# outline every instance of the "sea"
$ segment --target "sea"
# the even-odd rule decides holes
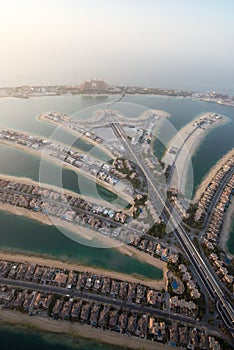
[[[37,222],[30,219],[0,211],[0,248],[9,251],[19,251],[28,254],[35,253],[42,256],[48,256],[63,260],[75,261],[82,264],[158,279],[162,277],[162,271],[123,254],[114,249],[108,249],[92,248],[72,241],[54,227]],[[140,95],[125,96],[123,101],[132,105],[139,105],[145,108],[166,110],[171,115],[169,119],[173,126],[178,130],[191,120],[200,114],[207,111],[224,114],[229,117],[230,122],[212,130],[206,136],[192,159],[194,178],[194,192],[214,164],[234,146],[234,107],[225,106],[203,101],[199,101],[191,98],[177,98],[162,96]],[[28,99],[6,98],[0,98],[0,127],[4,127],[24,130],[33,134],[50,137],[56,126],[37,120],[37,116],[41,113],[51,111],[58,111],[73,115],[77,118],[85,118],[95,105],[109,102],[114,97],[93,98],[78,96],[54,96],[52,97],[37,97]],[[17,347],[26,349],[30,347],[39,348],[43,343],[43,349],[85,349],[90,350],[99,348],[110,350],[116,348],[111,346],[101,346],[95,342],[79,339],[78,342],[71,338],[54,336],[18,327],[0,326],[1,348],[6,349],[13,349],[13,339]],[[33,155],[27,154],[20,150],[0,145],[0,173],[9,175],[27,177],[35,180],[39,180],[39,173],[40,159]],[[79,192],[79,188],[76,175],[71,170],[63,170],[63,187]],[[114,195],[99,185],[98,192],[104,199],[111,201],[116,199]],[[234,221],[227,244],[230,253],[234,254]],[[93,146],[81,140],[77,140],[76,146],[88,152]],[[88,180],[83,180],[87,182],[85,189],[88,195],[95,196],[95,192],[92,187],[92,183]],[[64,130],[61,135],[57,135],[57,139],[63,141],[70,136]],[[95,150],[97,157],[104,160],[106,156],[103,152]],[[155,155],[160,156],[160,146],[155,142]],[[56,170],[56,165],[48,163],[48,169]],[[130,108],[129,113],[134,110]]]

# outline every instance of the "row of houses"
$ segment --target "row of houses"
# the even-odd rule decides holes
[[[103,206],[96,206],[95,204],[88,202],[81,198],[60,193],[54,190],[51,190],[34,185],[28,185],[11,181],[0,179],[0,199],[2,202],[6,202],[12,205],[15,205],[36,211],[40,211],[44,213],[53,215],[66,220],[76,222],[82,221],[82,219],[91,216],[95,216],[96,220],[92,220],[100,227],[105,227],[104,222],[105,218],[112,219],[117,222],[124,224],[130,219],[127,214],[126,214],[121,211],[115,211]],[[96,218],[96,214],[100,215],[100,219]],[[78,211],[81,210],[82,214]],[[87,223],[87,220],[83,221]]]
[[[234,173],[228,183],[221,194],[218,201],[216,205],[208,227],[204,235],[203,240],[203,245],[208,249],[209,253],[209,259],[214,267],[215,271],[225,284],[232,290],[234,290],[234,277],[229,272],[227,267],[226,262],[219,258],[215,252],[216,247],[219,242],[220,235],[228,206],[234,193]]]
[[[173,346],[184,346],[188,349],[221,350],[221,347],[217,338],[205,331],[196,327],[189,326],[175,322],[164,321],[151,314],[145,314],[141,312],[136,312],[123,308],[116,308],[108,304],[96,303],[81,299],[75,299],[67,297],[59,297],[49,293],[45,293],[28,290],[19,290],[4,286],[0,286],[0,304],[5,308],[11,309],[27,313],[31,316],[49,317],[58,320],[71,321],[74,325],[77,321],[82,324],[87,324],[91,327],[99,328],[101,330],[108,330],[135,337],[144,338],[147,346],[147,341],[157,341],[163,343],[167,343]]]
[[[149,305],[158,308],[163,308],[164,300],[164,293],[144,285],[131,282],[118,280],[102,275],[97,275],[92,273],[63,270],[54,267],[26,264],[28,263],[18,263],[7,261],[0,261],[0,276],[6,278],[32,282],[47,285],[55,286],[68,289],[69,290],[74,289],[90,293],[98,294],[134,303]]]
[[[208,210],[217,190],[222,182],[226,174],[232,170],[234,166],[234,155],[232,155],[221,168],[217,172],[215,176],[208,186],[205,190],[203,195],[199,201],[198,203],[198,207],[195,214],[195,221],[199,221],[203,219],[206,215],[207,211]]]
[[[118,174],[113,175],[105,170],[105,172],[100,170],[104,165],[103,161],[96,159],[89,155],[78,152],[78,150],[48,139],[43,139],[39,137],[30,135],[16,131],[8,129],[0,129],[0,138],[3,142],[5,141],[8,143],[17,144],[30,149],[30,148],[34,150],[56,159],[62,162],[62,164],[65,163],[80,169],[85,172],[94,177],[98,177],[102,181],[109,184],[115,186],[122,177],[121,175],[118,179]],[[93,133],[85,133],[86,136],[90,135],[90,139]]]

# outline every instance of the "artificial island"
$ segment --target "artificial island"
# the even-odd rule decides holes
[[[40,328],[79,334],[130,347],[153,349],[161,343],[170,346],[181,346],[190,349],[227,349],[232,347],[234,332],[233,284],[234,264],[222,241],[222,230],[227,208],[231,205],[234,185],[234,151],[230,151],[216,166],[204,181],[193,198],[187,198],[186,187],[191,157],[206,134],[212,129],[228,122],[228,118],[220,114],[208,112],[198,116],[171,139],[162,158],[158,160],[154,154],[153,144],[159,137],[159,129],[170,118],[166,112],[155,110],[146,111],[137,118],[126,118],[111,108],[110,102],[106,108],[98,110],[87,120],[81,121],[59,112],[43,113],[37,117],[43,123],[50,123],[70,133],[72,141],[69,145],[56,140],[56,133],[50,139],[7,128],[0,129],[0,142],[10,147],[15,147],[40,157],[42,162],[54,162],[62,169],[66,167],[75,172],[106,188],[121,200],[113,205],[100,198],[91,198],[82,193],[78,194],[66,189],[57,187],[47,182],[47,173],[42,172],[40,182],[0,175],[0,195],[1,209],[10,211],[71,230],[74,241],[77,235],[88,241],[99,241],[103,247],[115,247],[163,270],[163,277],[159,281],[143,279],[139,276],[132,276],[110,273],[65,263],[18,255],[0,253],[0,295],[1,311],[0,318],[13,322],[15,313],[20,313],[21,322],[33,324]],[[92,151],[86,153],[78,149],[75,143],[76,138],[81,138],[92,145]],[[101,159],[97,149],[106,155],[106,160]],[[61,327],[58,320],[64,321]]]

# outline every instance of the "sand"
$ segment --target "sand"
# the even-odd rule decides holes
[[[68,126],[62,123],[56,122],[50,119],[48,119],[42,115],[40,115],[37,119],[44,122],[50,123],[56,125],[60,130],[60,128],[63,129],[68,132],[77,137],[77,139],[80,138],[84,140],[85,142],[98,148],[109,157],[112,159],[115,158],[111,152],[101,144],[98,143],[88,137],[80,132],[71,128]],[[82,120],[81,123],[82,125]]]
[[[39,185],[42,187],[48,188],[49,190],[53,190],[60,193],[65,193],[72,196],[80,198],[82,198],[87,201],[91,203],[94,203],[101,206],[107,206],[107,203],[109,208],[117,210],[116,209],[116,205],[112,205],[111,202],[108,202],[99,198],[96,199],[96,198],[74,192],[70,190],[62,188],[48,184],[43,183],[39,183],[29,178],[12,176],[10,175],[0,174],[0,178],[3,179],[20,183],[37,186]],[[131,215],[131,209],[121,208],[124,212],[130,215]]]
[[[82,241],[82,239],[86,239],[88,245],[91,246],[103,248],[107,248],[118,247],[124,243],[118,241],[114,239],[98,233],[96,229],[88,226],[84,226],[63,220],[54,216],[45,214],[46,213],[38,212],[24,208],[19,207],[6,203],[1,203],[0,209],[11,213],[17,215],[24,216],[29,218],[43,223],[49,225],[53,225],[57,227],[61,232],[70,238],[78,242]],[[26,178],[19,178],[12,176],[0,175],[0,178],[5,178],[3,179],[14,181],[31,185],[38,185],[38,183],[30,179]],[[41,184],[41,186],[60,192],[62,191],[59,188],[45,184]],[[80,197],[75,192],[65,190],[64,192],[73,196]],[[81,196],[86,200],[94,203],[93,199],[87,196]],[[106,202],[101,200],[96,202],[97,204],[105,206]],[[124,211],[130,214],[129,209]],[[113,209],[117,209],[114,206]]]
[[[36,220],[47,225],[56,225],[60,230],[60,227],[68,230],[76,234],[80,237],[90,240],[90,244],[92,247],[92,240],[99,241],[101,246],[108,247],[115,247],[123,254],[134,257],[143,262],[154,266],[163,270],[164,276],[163,280],[149,282],[154,284],[155,288],[161,289],[166,287],[166,279],[165,277],[167,269],[166,268],[166,263],[134,248],[112,239],[108,239],[107,237],[102,235],[91,229],[62,220],[51,216],[51,217],[44,213],[39,212],[35,212],[31,210],[11,205],[7,203],[1,203],[0,209],[9,212],[13,214],[27,217],[31,219]],[[36,182],[30,179],[25,178],[19,178],[11,176],[1,175],[0,173],[0,178],[13,181],[21,182],[26,184],[33,185],[37,184]],[[74,195],[74,193],[70,191],[65,192]],[[51,188],[51,185],[45,185],[45,187]],[[55,190],[58,190],[57,186],[52,188]],[[126,279],[127,275],[124,275]],[[89,197],[86,198],[88,201]],[[63,234],[65,232],[62,230]],[[48,261],[52,262],[50,259]],[[79,241],[79,238],[76,239]],[[22,255],[19,256],[23,257]]]
[[[40,158],[41,158],[41,162],[49,161],[61,167],[71,170],[76,173],[80,174],[89,179],[93,182],[105,188],[111,192],[119,196],[127,202],[129,203],[133,203],[133,198],[127,194],[128,193],[122,191],[121,194],[111,185],[99,179],[85,171],[72,165],[62,161],[43,152],[35,150],[32,149],[19,144],[8,142],[4,140],[4,142],[1,138],[0,143],[1,143],[13,148],[17,148]]]
[[[194,202],[198,202],[205,190],[209,184],[213,179],[220,168],[233,156],[234,156],[234,149],[232,149],[217,162],[212,168],[209,172],[210,173],[206,174],[202,182],[198,188],[194,197]]]
[[[9,323],[15,325],[23,325],[32,328],[32,327],[44,331],[53,333],[66,334],[70,335],[74,337],[81,337],[94,340],[105,343],[117,345],[122,347],[123,349],[127,347],[133,349],[145,349],[149,350],[162,349],[171,350],[172,348],[168,345],[157,343],[153,343],[150,341],[142,339],[135,337],[130,337],[126,335],[121,335],[113,331],[102,331],[98,329],[92,327],[88,325],[84,325],[77,323],[72,323],[68,321],[60,320],[55,320],[43,317],[35,316],[31,317],[26,314],[23,314],[19,312],[10,310],[1,310],[0,315],[0,323]]]
[[[110,271],[100,268],[92,267],[78,264],[73,261],[57,260],[52,258],[28,255],[24,253],[5,252],[0,250],[0,259],[9,261],[26,263],[42,265],[43,266],[53,266],[59,268],[78,271],[83,272],[88,272],[99,275],[103,275],[108,277],[131,282],[138,283],[142,283],[147,286],[160,290],[165,287],[165,280],[166,266],[164,269],[165,271],[163,280],[150,280],[143,276],[138,275],[136,276],[114,271]],[[156,260],[153,265],[156,267],[160,267],[161,260],[151,258],[154,260]],[[127,254],[130,255],[132,251],[127,251]],[[137,253],[134,257],[138,258]],[[153,263],[152,261],[146,263]]]
[[[190,167],[191,167],[191,160],[196,151],[208,132],[209,132],[214,128],[219,126],[227,122],[228,118],[225,117],[224,120],[218,121],[214,124],[210,125],[205,130],[201,129],[197,129],[185,143],[183,142],[186,138],[188,133],[193,129],[192,125],[197,119],[206,117],[212,112],[205,112],[196,117],[195,119],[187,124],[181,129],[169,143],[167,146],[168,151],[165,154],[161,160],[167,164],[173,164],[173,161],[176,156],[177,155],[169,153],[170,148],[173,146],[179,148],[183,145],[176,159],[175,167],[171,177],[170,186],[172,188],[178,189],[181,193],[185,194],[187,179]]]

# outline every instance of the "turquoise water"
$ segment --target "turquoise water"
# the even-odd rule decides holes
[[[44,255],[55,258],[59,260],[74,261],[84,265],[92,266],[129,274],[137,274],[154,279],[162,279],[162,271],[150,265],[143,263],[138,260],[122,254],[115,249],[106,249],[90,247],[73,241],[60,232],[55,226],[49,226],[22,216],[17,216],[0,210],[0,220],[1,224],[0,237],[0,247],[3,251],[8,250],[22,251],[28,253],[36,253],[39,255]]]
[[[204,111],[211,111],[225,114],[230,118],[231,122],[213,130],[208,134],[200,146],[197,152],[192,159],[194,175],[194,192],[206,174],[210,169],[220,158],[224,154],[233,147],[234,121],[234,108],[197,100],[189,99],[152,96],[133,95],[131,96],[126,96],[123,101],[142,105],[146,107],[165,110],[171,114],[170,121],[176,129],[180,129],[189,121]],[[49,137],[55,127],[52,125],[37,120],[36,116],[42,112],[51,111],[59,111],[71,114],[95,104],[107,102],[112,98],[88,99],[79,96],[60,96],[54,97],[31,98],[26,100],[13,98],[0,99],[1,121],[1,125],[4,126],[24,130]],[[13,175],[30,177],[36,180],[38,179],[39,158],[24,153],[20,151],[0,146],[0,172]],[[63,174],[63,181],[64,187],[80,192],[77,183],[77,175],[70,171],[64,169]],[[101,191],[102,196],[110,201],[114,199],[113,194],[102,188],[98,188],[99,193]],[[93,190],[88,180],[86,187],[87,193],[92,195]],[[90,145],[82,141],[81,149],[89,150]],[[69,138],[69,134],[63,131],[57,138]],[[86,112],[84,113],[78,113],[79,117],[84,118],[88,117]],[[55,170],[55,165],[48,163],[48,169]],[[129,108],[130,115],[135,108]]]
[[[33,155],[29,153],[25,153],[23,150],[17,149],[12,148],[5,145],[0,144],[0,173],[13,176],[26,177],[30,178],[35,181],[39,181],[40,158]],[[87,179],[81,175],[78,175],[74,172],[67,169],[63,169],[62,174],[62,180],[64,188],[75,192],[80,194],[79,181],[80,179],[82,186],[82,193],[84,193],[88,196],[96,198],[99,196],[105,200],[111,202],[115,200],[121,206],[126,207],[128,203],[120,198],[116,199],[118,196],[109,191],[105,188]],[[45,161],[47,172],[52,175],[46,177],[49,184],[60,187],[60,183],[59,178],[53,176],[58,170],[58,166],[50,162]]]
[[[0,247],[5,250],[17,250],[49,255],[56,258],[74,260],[80,263],[128,273],[138,273],[153,278],[161,278],[161,271],[153,268],[134,259],[125,256],[112,249],[104,249],[92,248],[73,242],[59,232],[56,228],[39,223],[23,217],[16,216],[0,211],[1,228],[0,233]],[[141,104],[147,107],[165,110],[171,114],[170,121],[178,130],[189,121],[204,111],[211,111],[224,114],[231,118],[231,123],[213,130],[209,133],[192,160],[195,179],[195,189],[209,170],[219,159],[223,155],[233,147],[234,123],[234,108],[190,99],[182,99],[163,97],[134,95],[125,97],[124,101]],[[54,126],[46,123],[39,122],[34,118],[40,113],[50,111],[61,111],[69,114],[98,103],[108,102],[109,98],[101,99],[85,99],[79,96],[44,97],[25,100],[9,98],[0,100],[0,125],[27,131],[48,137],[54,131]],[[114,346],[107,346],[81,339],[75,341],[62,335],[50,335],[24,329],[20,327],[4,327],[0,326],[1,348],[9,350],[17,348],[25,350],[29,349],[40,350],[71,350],[75,349],[84,350],[115,350]],[[38,173],[39,159],[33,156],[20,151],[0,146],[0,172],[12,175],[29,177],[38,180]],[[65,170],[63,176],[65,187],[78,191],[76,174]],[[234,253],[234,221],[228,245],[230,252]],[[89,145],[80,141],[78,145],[81,149],[89,151]],[[87,181],[87,193],[93,193]],[[102,195],[111,200],[108,193],[103,193]],[[63,132],[62,140],[69,135]],[[54,169],[54,165],[47,164]],[[103,153],[98,155],[103,158]]]
[[[4,350],[15,350],[16,348],[19,350],[60,350],[120,350],[120,347],[106,345],[89,340],[78,338],[74,338],[66,336],[62,334],[54,334],[44,333],[37,330],[30,329],[19,326],[10,326],[0,325],[1,349]]]

